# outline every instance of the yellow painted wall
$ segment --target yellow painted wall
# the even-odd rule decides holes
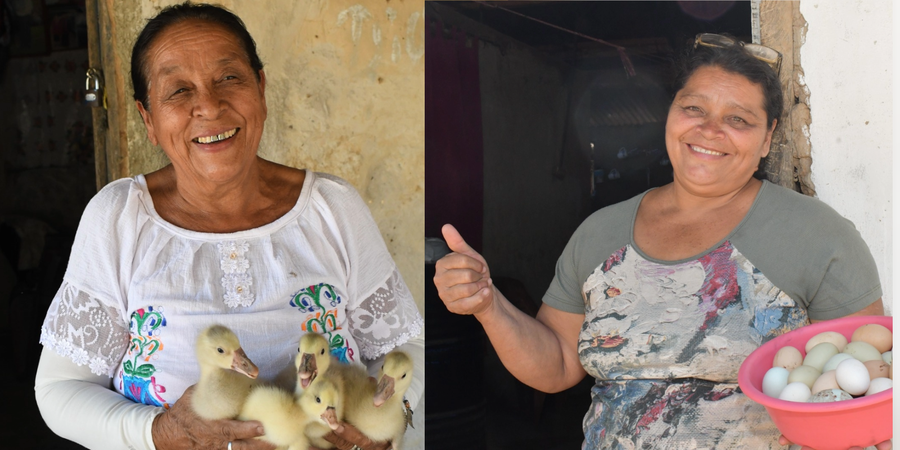
[[[387,245],[423,312],[424,286],[423,263],[424,203],[424,1],[396,0],[227,0],[219,3],[239,15],[256,41],[267,78],[268,117],[259,155],[285,165],[336,174],[352,183],[368,203]],[[134,40],[147,19],[175,1],[141,0],[139,9],[133,3],[104,0],[111,22],[109,33],[120,72],[124,68],[124,79],[118,79],[120,95],[128,105],[118,112],[111,106],[110,115],[121,118],[121,131],[110,136],[125,148],[112,178],[150,172],[167,163],[161,150],[150,145],[133,102],[127,63]]]

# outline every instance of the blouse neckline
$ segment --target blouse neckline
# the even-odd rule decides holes
[[[165,220],[158,214],[148,189],[146,179],[142,173],[132,177],[140,189],[139,200],[153,221],[163,228],[173,233],[190,239],[214,241],[251,239],[271,234],[296,219],[303,211],[308,204],[311,195],[312,187],[316,177],[314,172],[305,169],[305,177],[300,194],[294,206],[286,213],[272,222],[255,228],[228,233],[217,233],[203,232],[186,229],[173,224]]]
[[[688,262],[696,261],[722,246],[726,242],[730,240],[743,226],[756,208],[764,192],[770,183],[766,180],[761,180],[762,183],[749,209],[742,219],[725,237],[702,252],[692,256],[678,260],[663,260],[651,257],[644,253],[636,243],[634,239],[634,228],[639,207],[645,195],[652,190],[657,188],[649,189],[641,194],[637,200],[633,210],[630,223],[629,238],[629,245],[643,258],[651,262],[663,265],[676,265]]]

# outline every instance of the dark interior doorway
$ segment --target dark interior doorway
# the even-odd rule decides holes
[[[439,237],[442,223],[456,223],[460,232],[483,254],[500,289],[524,311],[533,315],[554,273],[555,262],[573,231],[592,212],[673,180],[665,150],[664,127],[671,96],[672,61],[699,32],[728,33],[746,41],[751,41],[751,1],[706,2],[603,2],[426,2],[426,237]],[[458,436],[468,448],[569,449],[581,446],[581,420],[590,402],[591,379],[559,394],[544,395],[524,386],[509,375],[486,343],[482,365],[471,339],[481,328],[472,320],[448,314],[432,289],[425,300],[429,324],[426,350],[429,408],[426,414],[426,447],[444,448],[429,436]]]
[[[61,284],[76,228],[84,208],[96,191],[92,118],[91,107],[85,104],[85,75],[88,65],[85,0],[0,2],[0,338],[11,350],[7,368],[1,379],[11,403],[19,406],[0,427],[0,433],[5,437],[4,448],[29,449],[78,449],[82,447],[56,436],[44,424],[34,399],[34,377],[41,348],[39,341],[41,324],[52,299]]]

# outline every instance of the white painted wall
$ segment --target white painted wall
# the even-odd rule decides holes
[[[853,1],[801,0],[799,9],[808,23],[806,39],[801,48],[801,61],[808,90],[812,121],[809,131],[812,148],[812,178],[818,197],[854,223],[869,246],[877,264],[883,288],[886,309],[892,312],[893,290],[892,232],[893,226],[892,183],[893,69],[893,37],[892,0],[859,0]]]

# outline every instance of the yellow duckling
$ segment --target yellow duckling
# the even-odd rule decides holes
[[[403,397],[412,382],[413,361],[406,353],[396,350],[387,354],[379,374],[377,386],[370,383],[356,384],[356,389],[345,393],[345,407],[344,416],[346,421],[354,426],[373,441],[391,441],[394,450],[401,448],[407,422]]]
[[[194,410],[200,417],[210,420],[236,418],[254,383],[259,371],[257,367],[245,354],[236,335],[227,327],[220,325],[213,325],[202,331],[196,341],[195,347],[196,355],[200,368],[200,379],[196,385],[191,404]]]
[[[336,416],[336,411],[340,403],[339,393],[335,385],[328,380],[321,380],[297,398],[289,392],[274,386],[259,386],[253,389],[246,401],[239,416],[239,420],[256,420],[261,422],[266,434],[258,438],[284,449],[295,450],[307,450],[310,444],[304,433],[306,426],[311,423],[321,424],[329,429],[337,428],[339,422]]]
[[[346,393],[351,390],[355,390],[352,386],[365,383],[370,384],[365,368],[357,364],[343,364],[330,354],[328,341],[324,336],[314,333],[307,333],[301,337],[299,344],[299,352],[295,359],[296,375],[295,395],[300,396],[313,387],[322,380],[328,380],[334,383],[339,392],[341,398],[346,399]],[[320,423],[313,422],[306,427],[306,435],[316,447],[325,449],[334,448],[333,444],[322,438],[333,429]],[[339,404],[336,413],[337,420],[341,420],[343,416],[343,407]]]

